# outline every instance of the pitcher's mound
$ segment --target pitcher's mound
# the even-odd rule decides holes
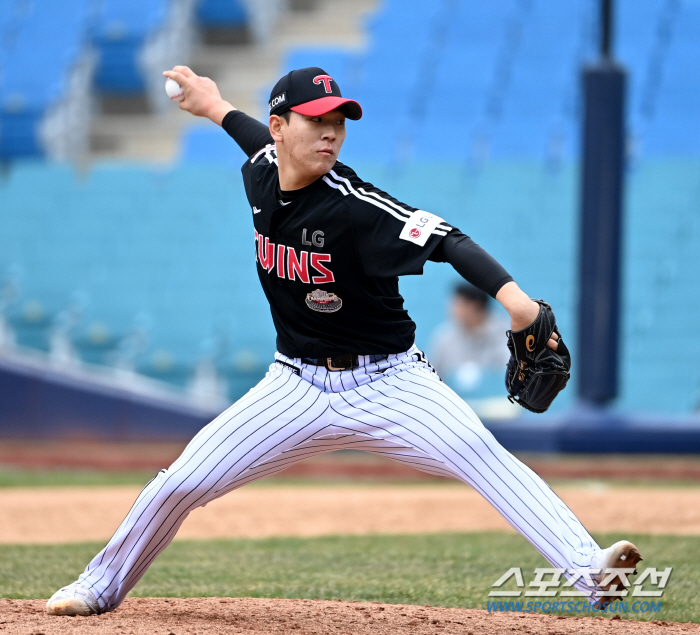
[[[0,600],[0,628],[3,635],[17,634],[28,635],[94,635],[122,633],[130,635],[206,635],[215,633],[257,635],[269,634],[360,635],[430,634],[451,635],[511,635],[515,632],[533,635],[604,634],[700,634],[700,625],[663,622],[639,622],[624,619],[614,620],[600,617],[560,618],[546,615],[489,613],[483,610],[473,610],[334,601],[288,600],[241,598],[130,598],[116,611],[98,616],[84,617],[54,617],[45,614],[45,600]]]

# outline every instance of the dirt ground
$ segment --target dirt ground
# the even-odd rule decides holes
[[[45,600],[0,600],[0,635],[116,634],[121,635],[299,634],[378,635],[408,634],[501,635],[517,632],[535,635],[700,634],[700,625],[597,617],[557,617],[538,614],[494,614],[486,611],[367,603],[238,598],[129,598],[116,612],[87,618],[49,617],[44,612]],[[272,484],[244,488],[191,513],[177,538],[303,536],[336,534],[415,533],[447,531],[510,530],[500,516],[471,488],[428,477],[400,465],[368,455],[339,454],[323,456],[294,466],[286,476],[341,480],[334,484]],[[700,487],[673,488],[671,480],[700,481],[700,457],[632,457],[608,455],[595,457],[530,456],[521,458],[545,478],[606,479],[609,483],[594,482],[554,486],[557,492],[591,530],[700,535]],[[50,543],[108,539],[133,502],[140,488],[121,487],[41,487],[0,489],[0,543]],[[0,443],[0,465],[28,468],[66,468],[153,470],[169,465],[182,449],[182,444],[104,444],[87,442],[27,443]],[[615,480],[625,481],[639,478],[654,482],[653,488],[614,484]],[[424,483],[390,483],[381,479],[418,479]],[[358,478],[380,479],[372,484],[356,482]]]
[[[242,537],[251,538],[278,536],[314,536],[343,534],[416,533],[456,531],[510,530],[509,526],[478,493],[466,485],[445,483],[428,483],[413,485],[288,485],[250,486],[231,493],[193,512],[178,533],[178,539]],[[0,530],[0,544],[38,544],[108,540],[139,494],[139,488],[130,486],[106,487],[43,487],[0,489],[0,508],[4,512]],[[599,484],[591,487],[561,486],[554,489],[573,510],[589,530],[598,532],[623,531],[657,534],[700,535],[700,488],[668,488],[606,487]]]
[[[434,635],[511,635],[514,631],[536,635],[615,635],[620,634],[647,635],[700,634],[700,625],[688,623],[645,622],[597,617],[563,617],[529,614],[500,614],[479,610],[473,610],[332,601],[208,598],[185,599],[163,598],[130,598],[116,611],[104,615],[85,617],[49,617],[44,612],[45,602],[36,600],[0,600],[0,633],[10,635],[78,635],[85,634],[172,635],[237,634],[254,635],[292,633],[296,635],[366,635]]]

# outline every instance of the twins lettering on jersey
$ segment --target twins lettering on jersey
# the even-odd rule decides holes
[[[297,251],[294,247],[273,243],[256,230],[255,234],[256,250],[256,260],[270,275],[274,269],[279,278],[300,281],[307,284],[325,284],[335,282],[334,274],[324,263],[330,264],[332,259],[331,254],[305,251]],[[303,244],[323,246],[322,232],[314,232],[311,240]]]

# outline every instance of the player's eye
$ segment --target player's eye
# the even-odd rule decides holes
[[[316,122],[317,123],[322,121],[321,117],[312,117],[311,120],[312,122]]]

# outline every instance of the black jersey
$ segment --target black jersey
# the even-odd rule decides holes
[[[247,160],[242,169],[246,193],[252,211],[255,229],[255,253],[258,275],[269,303],[277,335],[277,350],[290,357],[330,357],[345,353],[364,354],[390,354],[405,351],[414,343],[415,325],[404,308],[398,285],[398,276],[422,273],[425,262],[442,239],[452,228],[439,217],[406,205],[359,178],[352,169],[338,162],[330,172],[299,192],[290,203],[280,202],[278,195],[278,170],[275,145],[268,145]]]

